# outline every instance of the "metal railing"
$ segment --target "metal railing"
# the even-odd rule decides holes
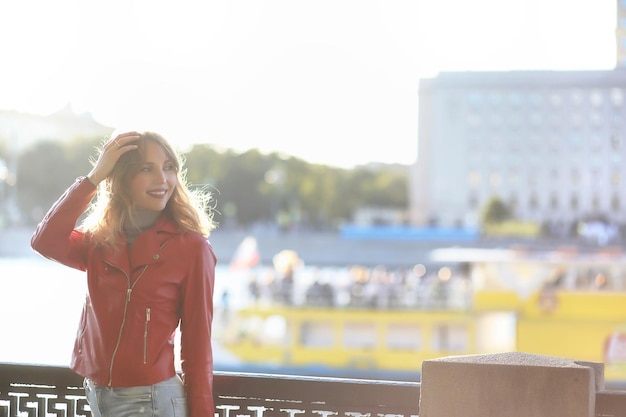
[[[348,416],[352,417],[393,415],[399,417],[418,417],[420,384],[415,382],[375,381],[365,380],[259,374],[216,372],[214,376],[214,394],[217,414],[221,417],[249,416],[253,417]],[[67,368],[62,367],[15,364],[0,364],[0,417],[37,416],[90,416],[89,407],[84,395],[83,380]]]
[[[296,417],[315,416],[380,417],[384,416],[405,417],[418,417],[419,409],[420,383],[414,382],[379,381],[335,378],[239,373],[216,372],[214,378],[214,393],[216,405],[216,414],[222,417],[248,416],[253,417]],[[55,416],[60,417],[91,416],[85,397],[81,378],[65,367],[0,363],[0,417],[32,417]],[[626,391],[601,391],[596,394],[595,417],[626,417]]]

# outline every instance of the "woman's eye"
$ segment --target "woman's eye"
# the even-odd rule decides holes
[[[168,165],[163,168],[167,171],[176,169],[175,168],[174,165]]]
[[[145,167],[141,168],[142,173],[143,172],[147,172],[151,171],[151,168],[149,167]]]

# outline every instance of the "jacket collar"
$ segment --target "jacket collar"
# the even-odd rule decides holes
[[[169,239],[180,233],[177,229],[175,225],[166,214],[162,214],[153,226],[140,234],[131,248],[124,239],[115,250],[106,250],[103,256],[103,260],[107,263],[114,265],[127,272],[130,277],[130,272],[136,268],[156,263],[161,261],[162,251]]]

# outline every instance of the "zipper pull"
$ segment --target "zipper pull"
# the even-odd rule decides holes
[[[127,291],[127,301],[130,301],[131,298],[132,288],[129,288]]]
[[[146,308],[146,321],[149,322],[150,320],[151,312],[151,308]]]

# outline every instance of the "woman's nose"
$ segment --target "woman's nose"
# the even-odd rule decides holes
[[[156,173],[156,180],[160,183],[165,183],[167,179],[167,177],[165,171],[161,170],[157,170]]]

